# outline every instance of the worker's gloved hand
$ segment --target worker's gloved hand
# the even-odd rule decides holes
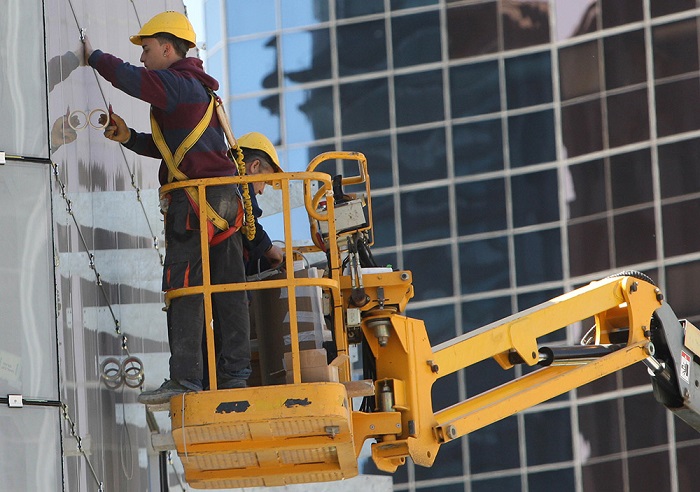
[[[265,258],[267,259],[269,264],[271,268],[276,268],[282,264],[284,260],[284,253],[282,249],[277,246],[273,244],[264,254]]]
[[[110,124],[104,129],[104,136],[109,139],[117,142],[124,143],[128,141],[131,135],[131,132],[129,128],[121,117],[115,113],[110,113]]]
[[[83,36],[85,37],[82,39],[83,49],[83,60],[82,60],[84,65],[88,65],[88,60],[93,51],[94,51],[89,40],[87,36]]]

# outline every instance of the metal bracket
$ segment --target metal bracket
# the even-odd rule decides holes
[[[19,408],[23,407],[23,400],[22,395],[16,395],[9,394],[8,397],[8,407],[15,408]]]

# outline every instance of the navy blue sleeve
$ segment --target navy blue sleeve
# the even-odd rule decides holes
[[[252,240],[248,240],[244,234],[243,239],[243,244],[248,253],[248,260],[249,264],[256,263],[258,259],[262,258],[265,252],[269,250],[272,246],[272,242],[267,233],[257,219],[262,215],[262,211],[259,206],[253,188],[252,184],[249,184],[249,189],[253,210],[253,214],[255,217],[255,236]]]

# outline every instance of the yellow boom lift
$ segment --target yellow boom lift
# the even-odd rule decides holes
[[[366,439],[374,439],[370,452],[378,468],[392,473],[409,458],[421,466],[432,466],[442,444],[641,361],[648,367],[656,399],[698,431],[700,331],[686,320],[678,320],[650,278],[638,272],[626,272],[595,282],[441,344],[432,347],[423,321],[402,315],[414,292],[410,272],[377,268],[368,247],[372,244],[371,198],[366,158],[357,152],[329,152],[312,159],[306,172],[194,180],[163,186],[162,193],[176,187],[196,186],[202,204],[207,186],[265,180],[281,191],[285,230],[286,278],[224,285],[211,285],[208,272],[209,260],[206,227],[201,227],[205,285],[168,292],[169,297],[204,293],[206,327],[212,326],[211,294],[224,291],[281,288],[288,289],[292,383],[217,391],[212,332],[207,330],[210,390],[173,397],[169,406],[172,422],[172,436],[190,487],[201,489],[265,486],[339,480],[358,474],[358,456]],[[338,382],[302,382],[295,289],[308,286],[320,287],[327,301],[326,318],[340,362]],[[444,409],[434,409],[431,400],[431,389],[436,380],[491,357],[505,370],[517,364],[539,367],[518,378]],[[295,278],[293,261],[298,248],[292,248],[290,183],[301,180],[314,244],[305,251],[324,251],[327,263],[322,278]],[[595,323],[580,345],[545,347],[537,341],[546,335],[591,317]],[[367,379],[353,380],[348,355],[351,344],[365,344],[372,356],[364,359]],[[326,161],[357,164],[358,171],[349,177],[334,176],[316,169]],[[354,397],[364,397],[363,404],[353,408]],[[203,207],[199,217],[203,225],[207,216]],[[345,195],[344,186],[359,192]]]

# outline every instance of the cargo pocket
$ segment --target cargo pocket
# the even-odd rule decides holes
[[[185,262],[180,261],[178,262],[166,263],[163,270],[162,290],[165,292],[171,290],[190,286],[191,279],[190,278],[191,271],[189,262],[185,261]]]

